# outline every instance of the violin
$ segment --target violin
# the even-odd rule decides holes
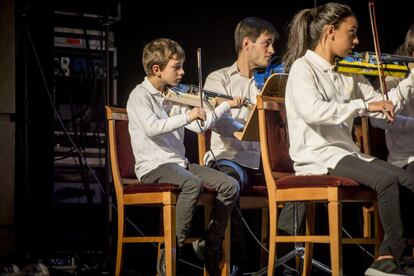
[[[378,62],[375,53],[371,52],[354,52],[353,54],[342,59],[337,58],[335,64],[335,69],[337,72],[362,74],[366,75],[379,76],[378,66]],[[381,54],[381,63],[384,75],[394,77],[403,78],[407,76],[410,70],[408,63],[414,62],[414,58],[403,56],[387,54]]]
[[[181,84],[169,88],[166,93],[163,94],[163,97],[170,101],[191,106],[196,107],[202,107],[202,103],[200,100],[199,86],[188,84]],[[211,106],[215,106],[224,100],[232,100],[233,97],[224,94],[208,91],[203,89],[203,102],[207,103]],[[254,105],[251,101],[245,99],[243,106],[249,109],[253,109]]]
[[[277,73],[285,73],[285,67],[283,63],[277,62],[277,57],[273,57],[266,68],[262,69],[255,70],[253,76],[256,86],[261,91],[263,87],[266,82],[266,81],[272,74]]]

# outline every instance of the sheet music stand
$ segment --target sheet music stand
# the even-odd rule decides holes
[[[261,91],[258,96],[267,97],[279,97],[283,98],[285,94],[285,90],[288,74],[284,73],[273,73],[267,80]],[[242,132],[235,132],[234,135],[238,140],[245,141],[259,141],[258,116],[258,112],[255,104],[245,127]]]

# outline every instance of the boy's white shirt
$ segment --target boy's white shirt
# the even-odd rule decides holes
[[[207,117],[202,128],[194,121],[190,123],[187,114],[191,109],[187,106],[173,103],[163,98],[160,91],[157,90],[146,77],[143,82],[136,86],[130,94],[127,104],[127,110],[129,122],[129,131],[131,138],[131,142],[135,160],[135,171],[138,179],[163,164],[170,163],[175,163],[183,167],[187,166],[188,161],[185,156],[184,137],[184,127],[196,132],[200,132],[212,127],[217,120],[230,110],[229,104],[225,101],[215,108],[213,112],[207,112]]]

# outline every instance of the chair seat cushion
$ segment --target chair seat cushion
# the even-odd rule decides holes
[[[256,186],[248,186],[242,191],[240,195],[243,196],[262,196],[266,197],[267,195],[267,187],[263,185],[258,186],[254,185]],[[203,192],[210,193],[216,193],[216,191],[209,186],[208,183],[203,183]]]
[[[321,187],[335,187],[344,186],[342,187],[358,186],[359,184],[355,181],[349,178],[337,176],[325,175],[307,175],[305,176],[286,176],[281,178],[276,181],[277,188],[280,189],[294,188]]]
[[[240,195],[243,196],[260,196],[267,197],[267,187],[263,185],[252,185],[250,186],[246,186],[248,187],[244,188]]]
[[[164,183],[149,183],[151,184],[146,183],[146,184],[141,183],[137,183],[135,184],[131,184],[124,187],[124,194],[144,193],[165,192],[173,192],[178,193],[182,190],[177,186],[179,185]]]
[[[216,193],[216,191],[211,187],[210,187],[208,183],[202,183],[203,187],[203,192],[210,193]]]

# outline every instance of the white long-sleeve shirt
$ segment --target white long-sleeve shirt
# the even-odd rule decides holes
[[[258,170],[260,163],[260,146],[259,142],[240,141],[233,136],[233,133],[240,130],[246,123],[251,111],[244,107],[238,109],[231,109],[230,114],[225,116],[218,121],[213,129],[211,137],[211,150],[206,153],[204,159],[206,164],[214,160],[213,153],[218,160],[223,159],[231,160],[243,166]],[[232,65],[213,72],[207,77],[204,88],[205,90],[219,93],[229,95],[234,97],[239,96],[248,99],[254,104],[259,91],[255,84],[254,79],[245,77],[239,73],[236,62]]]
[[[184,137],[184,127],[196,132],[202,131],[196,121],[189,123],[187,112],[189,112],[189,107],[184,105],[176,104],[164,99],[161,94],[151,83],[146,77],[143,82],[135,87],[129,96],[127,104],[127,110],[129,122],[129,131],[131,138],[131,142],[135,160],[135,171],[138,179],[163,164],[170,163],[176,163],[185,168],[188,162],[185,156]],[[207,113],[207,117],[204,125],[203,130],[210,128],[215,122],[219,118],[229,111],[230,107],[228,103],[224,102],[214,109],[214,113]]]
[[[386,142],[389,154],[387,161],[399,167],[403,167],[409,163],[414,162],[414,101],[411,101],[403,107],[400,113],[396,115],[393,122],[389,123],[385,120],[371,118],[371,123],[373,126],[385,129],[385,134]],[[401,89],[400,84],[401,79],[393,78],[386,78],[386,84],[388,89],[394,88]]]
[[[349,155],[354,155],[363,160],[372,161],[373,157],[362,154],[359,148],[354,142],[351,134],[353,126],[354,117],[365,115],[384,118],[383,113],[366,113],[366,107],[369,102],[377,101],[382,99],[382,95],[374,90],[366,78],[361,75],[337,73],[330,63],[312,51],[308,50],[305,55],[294,62],[289,74],[286,90],[286,106],[290,145],[290,155],[294,163],[294,168],[297,175],[326,174],[329,168],[334,168],[343,157]],[[414,75],[411,75],[400,83],[401,89],[391,89],[388,95],[393,102],[397,112],[404,105],[414,93]]]

